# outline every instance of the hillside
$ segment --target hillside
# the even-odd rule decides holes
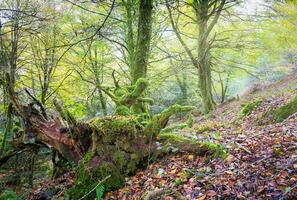
[[[93,200],[112,199],[116,200],[185,199],[193,200],[214,199],[296,199],[297,193],[297,32],[297,0],[109,0],[90,0],[86,1],[66,0],[0,0],[0,200]]]
[[[293,116],[281,123],[276,122],[264,115],[269,110],[274,109],[289,102],[296,94],[297,84],[296,77],[291,76],[278,83],[265,87],[254,93],[241,97],[239,101],[235,101],[217,108],[210,117],[202,117],[196,118],[195,124],[192,130],[181,130],[178,134],[196,137],[201,141],[209,141],[223,144],[228,153],[226,159],[210,159],[206,157],[197,157],[191,154],[179,154],[166,157],[159,162],[151,165],[146,170],[138,172],[135,176],[126,179],[126,186],[118,191],[109,194],[105,199],[145,199],[223,199],[295,199],[297,192],[297,115]],[[242,104],[256,101],[261,102],[246,116],[242,116]]]

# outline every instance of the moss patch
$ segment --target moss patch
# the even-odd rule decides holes
[[[225,149],[222,145],[209,142],[200,142],[194,139],[186,137],[177,134],[173,134],[167,133],[169,134],[160,134],[159,138],[162,142],[163,140],[163,150],[166,154],[171,149],[175,148],[173,149],[189,152],[196,153],[194,154],[201,155],[206,154],[210,156],[211,157],[220,157],[225,158],[227,153]]]
[[[255,100],[241,105],[242,109],[241,112],[241,116],[246,116],[252,113],[252,111],[253,111],[262,103],[262,99],[258,98],[259,99],[255,99]]]
[[[195,127],[195,129],[196,133],[200,134],[205,132],[208,131],[215,131],[219,129],[225,125],[219,122],[213,122],[211,121],[206,123],[201,124],[197,127]]]
[[[297,112],[297,95],[294,99],[287,104],[282,106],[279,108],[275,110],[270,113],[277,122],[281,122],[288,118],[290,116]]]
[[[116,115],[128,116],[131,115],[130,109],[128,107],[121,105],[122,106],[117,106],[114,113]]]
[[[110,177],[102,184],[106,192],[120,188],[124,183],[124,178],[128,175],[135,172],[138,167],[148,155],[147,144],[146,146],[147,141],[146,137],[143,137],[143,128],[134,116],[114,116],[113,117],[95,118],[88,122],[93,131],[92,141],[93,143],[92,147],[80,162],[76,172],[76,179],[74,185],[69,192],[72,199],[79,199],[90,191],[102,180],[110,175]],[[95,192],[91,193],[88,198],[89,199],[94,198]]]

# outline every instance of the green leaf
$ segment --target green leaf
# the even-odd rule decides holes
[[[102,198],[102,197],[104,190],[104,186],[102,185],[98,185],[96,188],[96,192],[97,200],[101,200]]]
[[[70,196],[69,193],[66,193],[65,198],[65,200],[70,200]]]

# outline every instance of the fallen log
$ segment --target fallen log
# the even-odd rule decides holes
[[[85,122],[79,122],[68,112],[63,110],[63,106],[56,106],[59,113],[63,120],[57,117],[51,120],[47,117],[41,104],[37,103],[34,97],[34,102],[26,106],[21,104],[16,95],[11,90],[10,95],[11,101],[18,115],[22,117],[25,123],[25,134],[29,143],[41,143],[51,148],[57,152],[65,159],[76,166],[76,179],[69,193],[72,199],[79,199],[88,193],[88,200],[94,198],[94,193],[89,193],[94,188],[98,182],[106,177],[110,177],[102,184],[106,192],[120,188],[124,183],[125,177],[135,173],[137,169],[144,167],[148,164],[150,160],[154,159],[169,152],[170,147],[174,147],[184,151],[190,151],[194,153],[209,152],[219,156],[216,151],[216,146],[202,144],[180,136],[176,136],[159,137],[159,133],[166,127],[170,117],[176,113],[193,111],[194,107],[188,106],[173,105],[159,114],[152,117],[148,115],[145,117],[139,115],[139,109],[134,108],[140,101],[151,102],[150,99],[143,98],[142,95],[147,87],[147,81],[140,79],[133,88],[126,91],[126,94],[119,94],[115,95],[106,90],[106,91],[115,102],[118,108],[123,108],[128,112],[122,113],[115,113],[118,115],[99,118],[95,118]],[[120,93],[120,89],[116,89],[115,93]],[[39,110],[35,106],[39,106]],[[142,120],[146,120],[144,124]]]

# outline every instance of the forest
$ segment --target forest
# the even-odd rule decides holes
[[[0,0],[0,200],[158,200],[258,199],[281,200],[297,199],[297,0]]]

